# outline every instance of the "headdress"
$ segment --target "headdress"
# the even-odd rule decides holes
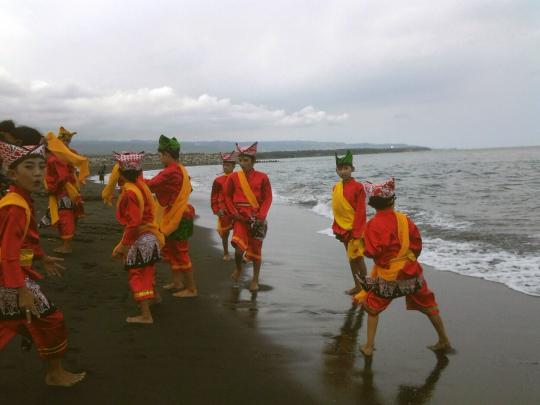
[[[345,155],[341,157],[338,156],[336,151],[335,156],[336,162],[336,166],[347,165],[353,166],[353,156],[350,150],[347,150]]]
[[[0,142],[0,158],[2,162],[4,169],[8,169],[16,162],[24,158],[37,157],[45,158],[45,145],[35,145],[21,146],[10,144],[4,142]]]
[[[159,142],[158,151],[161,152],[171,151],[170,152],[180,151],[181,146],[179,141],[174,137],[173,138],[169,138],[162,134],[159,139]]]
[[[376,184],[368,183],[364,185],[365,187],[367,196],[370,197],[391,198],[395,196],[395,180],[396,179],[392,178],[382,183]]]
[[[237,151],[233,151],[229,153],[226,153],[220,152],[220,156],[223,163],[236,163],[236,160],[238,156],[238,152]]]
[[[257,152],[257,148],[258,142],[254,142],[251,146],[245,147],[240,146],[237,142],[236,147],[238,151],[239,155],[244,155],[248,156],[255,157]]]
[[[63,127],[64,126],[61,126],[58,131],[58,139],[63,140],[71,141],[72,137],[78,132],[71,132]]]
[[[115,160],[118,164],[121,171],[132,170],[142,170],[142,161],[144,156],[144,152],[135,153],[133,152],[124,152],[117,153],[119,152],[113,152],[113,156]]]

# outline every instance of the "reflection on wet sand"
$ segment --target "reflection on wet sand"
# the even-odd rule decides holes
[[[354,402],[366,404],[383,404],[387,402],[381,398],[388,396],[388,387],[384,387],[384,393],[376,387],[372,364],[375,357],[368,357],[360,356],[357,340],[363,321],[364,311],[353,305],[346,314],[344,323],[338,335],[334,336],[330,342],[326,344],[323,350],[324,368],[324,382],[329,388],[353,392]],[[435,391],[436,385],[441,376],[442,371],[449,365],[449,358],[444,354],[435,352],[437,363],[422,385],[399,385],[396,397],[390,403],[407,404],[424,404],[428,402]],[[356,357],[361,357],[363,361],[363,369],[355,367]]]
[[[247,323],[249,327],[256,328],[256,318],[258,313],[257,302],[257,292],[250,292],[237,287],[231,287],[228,299],[224,301],[223,306],[232,310],[236,311],[238,315],[242,317]],[[241,296],[247,293],[251,297],[248,299],[241,299]]]

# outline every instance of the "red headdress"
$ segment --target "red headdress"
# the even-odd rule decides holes
[[[365,184],[366,194],[367,192],[368,197],[372,197],[391,198],[395,196],[395,182],[394,177],[382,183],[378,184],[374,184],[370,183]]]
[[[226,153],[220,152],[220,156],[224,164],[225,163],[236,163],[236,160],[238,156],[238,152],[237,151],[233,151],[229,153]]]
[[[243,147],[236,143],[236,147],[239,153],[239,155],[245,155],[255,157],[255,156],[257,152],[257,148],[258,142],[254,142],[251,146],[247,147]]]
[[[120,170],[124,171],[127,170],[142,170],[142,160],[144,156],[144,152],[135,153],[133,152],[113,152],[114,159],[115,159],[119,166]]]
[[[18,160],[24,157],[38,157],[45,158],[45,145],[33,145],[21,146],[10,144],[4,142],[0,142],[0,159],[2,160],[2,164],[5,169],[9,169],[12,164]]]

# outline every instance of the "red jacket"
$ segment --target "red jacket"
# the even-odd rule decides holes
[[[268,176],[264,173],[253,170],[245,173],[248,182],[258,202],[260,207],[256,214],[257,219],[265,221],[272,202],[272,191],[270,182]],[[234,172],[229,176],[225,185],[225,202],[229,215],[239,215],[238,211],[235,204],[239,203],[247,204],[248,201],[241,188],[238,176],[238,172]]]
[[[364,186],[353,178],[343,184],[343,193],[345,198],[353,208],[355,210],[355,214],[353,222],[353,228],[351,232],[351,237],[357,239],[362,237],[366,224],[366,194],[364,188]],[[349,232],[339,226],[335,220],[332,226],[333,233],[344,236]]]
[[[153,223],[154,219],[150,202],[146,198],[145,194],[142,193],[144,201],[144,208],[142,218],[140,214],[141,210],[136,194],[131,191],[127,190],[122,193],[117,209],[116,216],[119,223],[125,227],[121,243],[125,246],[130,246],[137,240],[141,233],[139,230],[139,226]],[[143,180],[140,177],[138,182]]]
[[[6,206],[0,209],[0,253],[1,257],[0,266],[0,285],[9,288],[19,288],[23,286],[25,277],[29,277],[33,279],[42,279],[41,275],[29,266],[20,266],[20,253],[21,249],[31,249],[34,253],[34,259],[38,259],[44,256],[44,252],[39,243],[39,235],[34,215],[33,202],[28,192],[16,186],[11,186],[9,190],[22,196],[30,206],[32,212],[29,227],[25,238],[23,237],[27,219],[25,211],[22,207],[12,205]]]

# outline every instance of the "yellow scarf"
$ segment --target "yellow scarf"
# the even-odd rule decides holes
[[[183,179],[182,185],[178,195],[171,207],[163,207],[158,204],[158,213],[157,215],[159,224],[160,224],[159,228],[162,233],[167,236],[178,229],[184,213],[188,205],[189,196],[192,190],[189,175],[187,171],[183,165],[179,163],[178,168],[182,171]]]
[[[332,205],[334,217],[335,220],[340,227],[345,230],[348,231],[352,230],[355,214],[355,210],[350,204],[345,197],[343,193],[343,182],[341,181],[335,185],[332,198]]]
[[[398,228],[398,236],[401,246],[399,251],[395,258],[391,259],[389,264],[389,268],[384,268],[376,264],[374,264],[370,277],[375,278],[380,277],[385,280],[390,281],[396,280],[399,272],[405,265],[408,261],[416,261],[416,257],[410,249],[409,230],[407,218],[405,214],[396,211],[394,213],[396,217]],[[366,292],[363,290],[353,298],[355,302],[360,302],[365,298]]]
[[[114,195],[115,190],[120,177],[120,172],[119,165],[115,164],[113,168],[107,185],[102,191],[102,198],[105,204],[112,205],[112,202]]]
[[[125,191],[132,191],[136,196],[140,210],[140,216],[139,220],[142,220],[145,204],[145,199],[142,194],[146,197],[146,201],[149,201],[151,205],[151,210],[154,220],[152,224],[144,224],[138,227],[139,233],[150,232],[156,236],[159,242],[161,247],[165,245],[165,238],[158,228],[156,218],[156,203],[147,185],[142,180],[136,184],[127,182],[123,185],[122,190],[117,202],[117,208],[118,208],[123,197]]]
[[[0,201],[0,208],[2,208],[10,205],[14,205],[22,208],[25,210],[26,218],[25,231],[24,229],[23,240],[25,238],[29,228],[31,217],[31,210],[29,205],[23,197],[17,193],[13,192],[8,192]],[[33,259],[33,249],[20,249],[20,266],[31,266]],[[1,257],[1,250],[0,252],[0,259]]]
[[[79,173],[78,180],[83,184],[86,178],[89,174],[89,163],[88,158],[78,154],[72,151],[59,139],[50,131],[46,136],[47,144],[47,148],[62,162],[71,164],[79,169]]]
[[[258,202],[249,184],[245,174],[243,170],[237,171],[240,184],[242,191],[244,194],[249,203],[252,207],[257,209],[260,207]]]

